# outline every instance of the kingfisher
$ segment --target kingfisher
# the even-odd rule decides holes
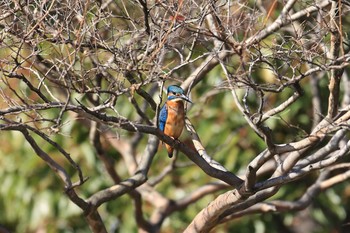
[[[164,134],[168,135],[174,139],[178,139],[182,133],[185,123],[185,118],[184,101],[192,103],[192,101],[184,94],[184,90],[179,86],[175,85],[170,85],[167,90],[167,100],[160,111],[159,118],[159,129],[164,132]],[[169,158],[173,157],[173,152],[174,148],[167,144],[165,144],[168,154]]]

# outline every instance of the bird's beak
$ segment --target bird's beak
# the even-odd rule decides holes
[[[193,103],[188,97],[183,94],[179,97],[186,101],[190,103]]]

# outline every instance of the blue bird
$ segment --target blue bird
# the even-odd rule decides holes
[[[185,118],[184,101],[192,103],[190,99],[184,94],[184,90],[180,87],[176,85],[170,85],[167,90],[167,100],[160,112],[159,119],[159,129],[164,132],[164,134],[168,135],[174,139],[178,139],[182,133],[185,123]],[[173,152],[174,148],[167,144],[165,144],[167,151],[170,158],[173,156]]]

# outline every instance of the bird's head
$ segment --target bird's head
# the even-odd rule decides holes
[[[168,97],[166,98],[170,101],[182,101],[184,100],[191,103],[193,102],[184,94],[184,90],[180,87],[176,85],[172,85],[168,87],[167,92]]]

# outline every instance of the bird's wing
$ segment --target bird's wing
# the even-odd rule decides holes
[[[159,118],[159,129],[164,132],[164,130],[167,118],[167,107],[165,103],[160,111]]]

